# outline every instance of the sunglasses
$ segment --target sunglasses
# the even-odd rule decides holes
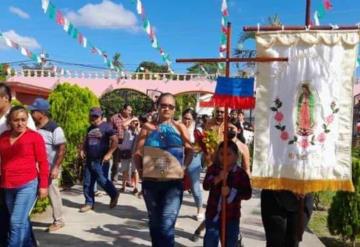
[[[162,109],[166,109],[173,110],[175,109],[175,106],[170,104],[160,104],[160,108]]]
[[[216,113],[220,114],[224,114],[225,112],[226,111],[221,111],[217,110]]]
[[[191,118],[183,117],[183,120],[187,120],[190,121],[194,119]]]

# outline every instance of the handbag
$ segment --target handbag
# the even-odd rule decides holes
[[[143,178],[147,178],[159,180],[179,180],[183,179],[184,175],[184,171],[179,161],[170,153],[164,150],[158,148],[148,147],[144,147],[143,164]]]

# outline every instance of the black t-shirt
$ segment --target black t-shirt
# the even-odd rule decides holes
[[[111,125],[105,122],[103,122],[98,126],[94,126],[92,125],[88,128],[86,138],[86,143],[85,148],[86,154],[88,159],[102,159],[108,151],[110,143],[110,137],[116,134],[114,130],[111,126]]]

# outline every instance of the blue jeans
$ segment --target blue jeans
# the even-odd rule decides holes
[[[182,201],[183,193],[183,186],[182,181],[168,181],[164,182],[152,181],[143,181],[142,186],[144,198],[148,213],[150,233],[153,247],[173,247],[175,244],[175,225]]]
[[[217,222],[213,222],[213,220],[208,220],[208,218],[205,222],[206,228],[206,232],[204,238],[204,247],[218,247],[219,241],[221,237],[221,233],[220,228],[221,222],[219,219]],[[237,242],[240,228],[239,225],[239,220],[232,220],[228,222],[227,221],[226,230],[226,247],[232,247],[237,246]]]
[[[83,187],[85,199],[85,204],[88,205],[93,206],[95,202],[94,189],[95,182],[96,180],[97,184],[101,186],[111,198],[113,198],[117,195],[117,191],[113,184],[112,183],[104,173],[103,168],[102,160],[88,160],[87,159],[86,164],[84,171]]]
[[[38,182],[39,181],[36,179],[18,188],[8,189],[4,189],[5,193],[5,199],[6,205],[9,211],[10,217],[10,233],[8,243],[8,247],[32,247],[32,240],[31,236],[32,232],[29,217],[30,212],[35,202],[37,194]]]
[[[103,163],[102,168],[102,170],[104,174],[104,176],[108,178],[109,180],[110,178],[109,174],[110,166],[110,162],[111,162],[113,161],[109,161],[109,163]],[[95,180],[94,188],[94,192],[97,192],[98,188],[97,190],[97,183]]]
[[[201,208],[202,206],[202,193],[201,188],[200,175],[202,168],[201,164],[202,158],[202,153],[196,153],[193,158],[191,164],[188,166],[187,171],[191,181],[191,190],[194,198],[195,204],[197,208]]]

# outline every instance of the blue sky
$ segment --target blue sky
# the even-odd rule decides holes
[[[158,51],[152,48],[149,39],[141,27],[142,23],[136,12],[136,6],[129,0],[52,0],[55,6],[60,9],[74,20],[79,30],[96,46],[112,55],[117,51],[121,53],[123,62],[127,70],[133,71],[141,61],[153,61],[158,63],[162,62]],[[160,46],[168,53],[173,61],[173,67],[176,72],[183,72],[189,65],[175,63],[175,58],[202,57],[217,57],[220,40],[221,0],[142,0],[148,18],[155,28]],[[86,64],[104,67],[102,58],[81,47],[78,43],[65,33],[62,28],[44,14],[41,8],[41,0],[0,0],[1,14],[0,31],[18,38],[32,50],[38,52],[43,49],[49,54],[51,59],[69,62]],[[234,47],[244,25],[266,24],[268,16],[278,14],[282,22],[287,25],[304,23],[305,0],[228,0],[230,20],[233,24],[232,46]],[[326,13],[325,18],[321,20],[322,24],[354,24],[360,22],[360,0],[332,0],[334,7],[332,11]],[[0,44],[0,62],[13,62],[27,59],[14,49],[6,48]],[[313,11],[318,8],[322,0],[313,0]],[[109,11],[103,6],[109,3],[116,7]],[[88,4],[99,5],[95,12],[90,9]],[[245,45],[251,49],[254,44],[250,42]]]

